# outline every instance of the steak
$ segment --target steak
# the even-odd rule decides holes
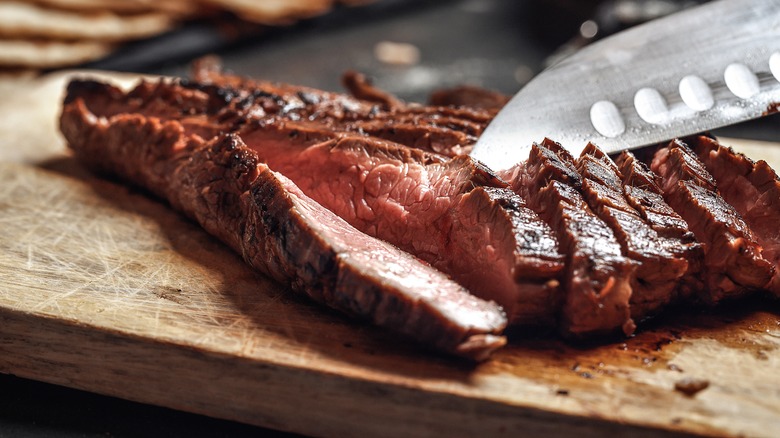
[[[646,164],[639,160],[630,151],[623,151],[616,160],[622,179],[624,189],[628,201],[648,222],[660,236],[676,238],[686,245],[694,244],[695,240],[693,233],[689,229],[687,222],[670,207],[663,198],[663,192],[659,184],[659,177]]]
[[[637,262],[637,268],[631,279],[632,294],[630,301],[632,319],[637,320],[655,313],[673,301],[675,293],[682,277],[688,272],[689,266],[688,259],[678,252],[681,243],[679,239],[660,236],[647,220],[632,206],[624,191],[622,177],[615,163],[596,146],[591,143],[586,146],[576,164],[582,179],[581,191],[590,208],[611,228],[620,245],[624,256]]]
[[[780,180],[764,161],[756,163],[704,137],[691,139],[706,167],[681,140],[656,151],[650,169],[626,151],[615,162],[592,144],[576,160],[561,145],[548,139],[532,146],[529,160],[498,175],[466,155],[506,99],[502,96],[469,88],[444,90],[432,96],[433,106],[408,104],[373,86],[364,75],[348,71],[343,80],[352,96],[224,74],[216,62],[206,59],[197,64],[193,79],[142,82],[129,92],[93,81],[74,81],[69,85],[60,122],[62,130],[77,158],[96,171],[112,174],[147,189],[193,219],[244,257],[251,266],[328,306],[401,333],[446,352],[481,360],[506,342],[501,333],[507,324],[555,327],[572,339],[613,332],[633,333],[636,322],[682,300],[714,303],[765,287],[779,293],[780,232],[773,228],[780,208]]]
[[[631,282],[636,268],[634,263],[622,255],[621,248],[611,228],[592,211],[580,192],[584,182],[574,165],[574,159],[562,146],[546,138],[542,143],[533,145],[528,161],[509,169],[505,175],[511,182],[513,189],[527,200],[530,207],[540,215],[554,230],[567,257],[563,281],[564,294],[561,312],[561,330],[564,334],[577,337],[595,333],[611,332],[620,329],[627,335],[634,331],[635,325],[631,318],[629,301],[632,294]]]
[[[722,146],[714,139],[703,136],[697,136],[689,140],[693,149],[717,182],[722,197],[733,206],[749,226],[762,249],[762,256],[774,265],[775,273],[766,288],[780,297],[780,225],[780,180],[774,170],[763,160],[756,162],[730,148]]]
[[[407,105],[386,93],[371,87],[363,76],[353,72],[345,73],[344,82],[355,95],[368,100],[303,87],[259,81],[222,73],[218,65],[202,62],[196,65],[194,74],[196,82],[182,81],[181,86],[217,94],[215,100],[221,109],[220,117],[234,118],[239,124],[249,119],[272,119],[286,121],[311,121],[332,131],[381,138],[408,146],[449,156],[467,154],[497,111],[464,107]]]
[[[504,183],[466,156],[440,161],[415,150],[365,137],[343,136],[324,140],[317,131],[310,137],[304,127],[277,124],[242,130],[242,136],[250,147],[272,168],[289,177],[308,195],[366,233],[392,243],[428,262],[468,288],[477,296],[497,302],[503,306],[513,324],[552,324],[556,313],[557,277],[563,266],[556,239],[549,228]]]
[[[252,266],[335,309],[407,335],[419,341],[447,352],[481,361],[506,342],[500,334],[507,322],[499,305],[473,297],[467,290],[427,264],[389,244],[366,235],[308,197],[289,179],[271,169],[234,133],[218,134],[207,141],[194,132],[203,120],[193,115],[186,123],[149,116],[140,112],[121,112],[122,101],[134,101],[131,106],[158,113],[170,113],[170,108],[156,107],[160,101],[141,102],[136,96],[147,88],[125,95],[115,88],[91,82],[70,83],[60,122],[61,130],[77,158],[94,170],[111,174],[146,188],[195,220],[241,255]],[[181,100],[195,103],[183,105],[186,114],[203,103],[202,95],[184,93]]]
[[[496,301],[504,308],[514,325],[554,325],[558,307],[558,277],[563,268],[563,257],[559,252],[556,238],[548,226],[502,181],[485,168],[464,155],[451,159],[382,139],[331,128],[328,121],[297,120],[256,112],[249,117],[217,107],[222,96],[246,94],[213,86],[194,87],[162,82],[157,84],[142,83],[126,95],[110,87],[90,93],[89,105],[98,115],[120,113],[141,113],[182,124],[185,136],[202,139],[223,131],[238,133],[262,163],[291,179],[308,196],[346,220],[361,231],[389,242],[432,264],[484,299]],[[193,102],[180,111],[182,100]],[[314,110],[300,108],[299,112],[314,114]]]
[[[686,221],[698,240],[704,244],[703,286],[699,298],[708,303],[716,303],[725,298],[737,297],[751,290],[764,287],[773,276],[774,266],[761,256],[762,250],[751,230],[736,210],[719,195],[715,181],[695,154],[681,140],[675,140],[655,153],[651,167],[662,179],[662,186],[665,200]]]
[[[645,221],[665,242],[669,243],[665,248],[677,257],[686,260],[688,265],[686,273],[679,281],[676,293],[682,299],[691,298],[703,285],[699,277],[703,260],[703,245],[697,242],[693,233],[689,230],[688,225],[666,202],[663,197],[663,192],[657,182],[659,177],[645,164],[637,159],[631,152],[623,151],[616,160],[622,180],[624,193],[627,201]]]

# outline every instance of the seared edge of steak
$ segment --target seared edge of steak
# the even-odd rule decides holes
[[[550,227],[532,210],[528,207],[523,199],[509,188],[480,186],[466,193],[456,196],[453,208],[448,212],[446,220],[451,224],[449,238],[444,250],[449,261],[448,271],[477,295],[485,297],[496,296],[495,300],[502,304],[513,325],[537,325],[554,327],[557,322],[557,314],[560,308],[560,279],[564,266],[564,257],[559,251],[558,241]]]
[[[231,95],[233,104],[228,105],[229,112],[234,113],[239,121],[275,118],[292,121],[310,121],[322,124],[334,131],[377,137],[410,146],[449,156],[454,156],[468,153],[478,137],[495,115],[495,111],[462,107],[406,105],[390,94],[372,87],[362,75],[348,72],[343,81],[357,97],[297,86],[260,81],[226,74],[213,65],[204,66],[196,64],[194,75],[197,82],[182,81],[181,86],[221,95]]]
[[[519,164],[506,172],[513,189],[527,200],[530,207],[546,221],[556,233],[563,251],[567,255],[563,283],[564,294],[561,315],[561,330],[565,335],[578,336],[608,332],[620,329],[627,335],[636,329],[630,314],[631,281],[635,268],[634,263],[622,255],[621,248],[612,231],[588,206],[580,192],[583,181],[574,166],[573,157],[557,143],[546,138],[541,144],[533,144],[528,162]]]
[[[766,288],[780,297],[780,180],[774,170],[763,160],[756,162],[728,147],[723,146],[714,139],[702,135],[690,139],[694,150],[718,183],[720,193],[727,202],[733,206],[749,226],[762,249],[762,256],[774,265],[775,273]]]
[[[750,229],[736,210],[719,195],[715,181],[695,154],[681,140],[675,140],[665,147],[658,149],[650,167],[661,177],[665,200],[685,219],[697,239],[704,244],[703,288],[699,297],[705,302],[712,303],[745,294],[750,290],[764,287],[773,276],[774,267],[760,255],[762,251]]]
[[[621,247],[623,255],[637,262],[637,267],[631,279],[632,294],[630,302],[632,318],[636,320],[652,315],[673,301],[675,291],[682,276],[686,274],[689,266],[687,259],[676,254],[676,248],[680,242],[676,239],[668,239],[660,236],[629,202],[623,188],[622,177],[615,163],[595,145],[590,142],[575,163],[582,178],[582,193],[589,206],[612,230]]]
[[[91,113],[83,101],[89,94],[82,91],[79,96],[67,98],[60,121],[61,129],[77,157],[93,169],[113,174],[145,188],[166,199],[241,254],[252,266],[334,308],[404,334],[448,352],[478,360],[484,359],[494,350],[504,345],[505,339],[500,334],[506,323],[505,315],[498,305],[477,298],[433,268],[391,245],[365,235],[303,194],[290,180],[271,170],[235,135],[222,135],[205,144],[200,138],[187,136],[181,123],[135,114],[117,114],[108,118]]]

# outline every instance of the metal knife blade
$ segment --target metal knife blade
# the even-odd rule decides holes
[[[590,140],[610,153],[661,142],[777,112],[780,104],[780,0],[719,0],[635,27],[588,46],[544,71],[518,92],[489,125],[476,144],[472,156],[496,170],[505,169],[527,158],[531,144],[547,137],[559,142],[577,155]]]

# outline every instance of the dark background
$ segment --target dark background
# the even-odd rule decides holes
[[[542,1],[500,0],[421,1],[385,0],[362,8],[340,8],[325,16],[277,29],[236,24],[228,18],[190,23],[171,33],[146,41],[131,44],[108,58],[84,67],[157,74],[186,75],[191,60],[206,53],[218,53],[227,68],[239,74],[340,91],[340,76],[348,68],[366,73],[381,87],[409,101],[424,101],[433,89],[468,83],[512,94],[555,57],[589,42],[579,31],[581,23],[592,18],[600,30],[595,39],[637,22],[693,4],[698,1],[612,1],[558,0]],[[115,437],[138,436],[192,437],[294,436],[282,433],[97,395],[0,374],[0,437]],[[374,45],[383,41],[410,43],[420,50],[420,62],[405,66],[382,64],[374,55]],[[771,140],[780,140],[778,116],[721,130],[720,134]]]

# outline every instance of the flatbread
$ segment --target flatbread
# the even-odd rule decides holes
[[[198,1],[182,0],[34,0],[33,3],[44,5],[66,10],[87,12],[108,11],[120,13],[138,13],[154,11],[162,11],[179,15],[192,15],[199,7]]]
[[[0,40],[0,66],[26,67],[37,68],[51,68],[75,65],[100,58],[108,54],[113,47],[110,43],[95,41],[87,41],[65,42],[18,40]]]
[[[334,5],[334,0],[219,0],[204,0],[205,3],[225,9],[248,21],[265,24],[283,24],[293,22],[298,19],[313,17],[327,12]]]
[[[54,10],[32,4],[10,1],[0,1],[0,35],[16,38],[45,38],[50,39],[119,41],[146,37],[160,33],[172,27],[173,22],[169,15],[159,12],[153,12],[123,16],[108,12],[86,14],[70,11]]]

